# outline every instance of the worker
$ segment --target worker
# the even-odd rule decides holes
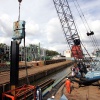
[[[75,75],[75,67],[72,67],[71,70],[71,76],[74,77]]]
[[[65,84],[66,90],[70,95],[71,92],[71,83],[70,79],[66,78]]]
[[[55,96],[51,96],[53,97],[46,99],[49,100],[55,100]],[[41,98],[41,100],[42,100],[42,99]]]

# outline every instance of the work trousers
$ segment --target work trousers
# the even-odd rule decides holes
[[[71,91],[71,84],[70,80],[66,80],[65,84],[66,86],[66,90],[69,94]]]

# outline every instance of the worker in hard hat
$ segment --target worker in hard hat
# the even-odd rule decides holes
[[[65,84],[66,90],[68,93],[71,93],[71,83],[70,79],[66,78]]]

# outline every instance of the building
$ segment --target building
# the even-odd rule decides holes
[[[39,45],[31,44],[29,46],[25,47],[25,50],[24,47],[20,47],[19,49],[21,50],[19,50],[20,54],[19,52],[20,57],[20,61],[24,61],[25,59],[25,53],[23,52],[26,52],[26,60],[28,61],[37,60],[41,60],[42,58],[42,61],[44,57],[45,59],[46,50],[44,48],[40,48],[40,43]]]
[[[46,54],[46,49],[42,48],[40,48],[40,42],[39,45],[31,44],[30,45],[25,47],[25,48],[22,46],[19,47],[19,60],[21,61],[25,61],[25,51],[26,53],[26,59],[27,61],[38,60],[44,59]],[[11,47],[6,45],[7,44],[2,44],[0,51],[1,51],[0,54],[1,55],[0,58],[0,62],[5,61],[10,61],[10,53]]]
[[[64,52],[64,56],[68,57],[66,58],[71,58],[71,51],[69,50],[65,50]]]
[[[7,44],[2,44],[1,42],[0,47],[0,62],[10,61],[10,46],[5,45]]]

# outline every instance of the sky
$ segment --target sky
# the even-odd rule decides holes
[[[63,54],[63,51],[70,49],[68,48],[68,44],[66,42],[61,26],[60,22],[58,18],[56,10],[54,6],[53,0],[22,0],[21,7],[21,15],[20,19],[26,21],[26,43],[27,47],[29,44],[36,44],[38,45],[40,41],[41,48],[42,47],[46,49],[53,50]],[[0,0],[0,43],[5,43],[8,45],[10,45],[12,40],[13,28],[13,22],[17,21],[18,19],[18,15],[19,9],[18,11],[19,5],[18,0]],[[97,39],[99,45],[100,41],[100,0],[77,0],[87,21],[91,30],[94,31],[95,35],[96,40]],[[86,35],[87,31],[83,24],[81,19],[77,11],[73,2],[73,0],[68,0],[70,7],[71,10],[76,23],[77,27],[79,31],[79,35],[84,45],[89,52],[90,53],[92,53],[93,52],[95,48],[91,42],[91,38]],[[23,40],[21,44],[22,46],[23,44]]]

